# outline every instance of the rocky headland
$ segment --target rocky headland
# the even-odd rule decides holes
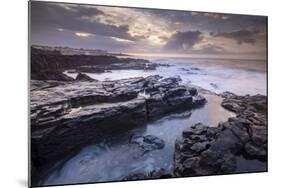
[[[102,73],[107,72],[113,70],[155,70],[159,66],[168,66],[164,64],[156,64],[144,59],[140,59],[129,57],[125,57],[119,58],[115,56],[111,55],[76,55],[67,55],[63,54],[59,51],[54,50],[54,51],[47,50],[31,47],[31,79],[36,80],[46,80],[69,81],[73,81],[74,79],[62,73],[69,70],[69,71],[77,73],[83,72],[86,73]]]

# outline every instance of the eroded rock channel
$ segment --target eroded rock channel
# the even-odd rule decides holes
[[[31,85],[31,124],[32,162],[37,166],[58,159],[70,151],[83,146],[88,143],[103,137],[137,127],[146,124],[151,121],[158,119],[170,113],[180,112],[184,110],[196,108],[202,106],[206,102],[205,98],[198,94],[195,88],[184,86],[179,83],[180,77],[168,78],[163,78],[157,75],[144,78],[136,78],[113,81],[97,82],[85,81],[66,83],[67,82],[43,81],[32,81]]]

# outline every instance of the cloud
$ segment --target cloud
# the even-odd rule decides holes
[[[31,1],[31,44],[38,44],[62,46],[67,46],[104,49],[110,51],[120,52],[153,53],[170,53],[174,54],[199,53],[213,54],[220,53],[241,53],[256,52],[258,53],[266,51],[267,18],[263,16],[255,16],[228,14],[197,12],[168,10],[128,8],[101,6],[70,4],[60,3]],[[242,44],[251,44],[249,45],[240,45]]]
[[[129,26],[125,24],[118,26],[110,24],[107,24],[96,21],[85,19],[86,18],[91,18],[99,15],[103,15],[104,12],[93,6],[68,5],[64,4],[43,2],[39,2],[33,1],[31,4],[31,32],[38,32],[42,26],[51,28],[59,28],[59,31],[69,30],[75,33],[79,32],[82,33],[88,33],[94,35],[98,35],[111,37],[115,37],[123,39],[132,40],[138,40],[132,36],[128,33],[129,29]],[[45,33],[41,33],[43,37]]]
[[[75,35],[81,37],[87,37],[92,36],[94,35],[90,33],[80,32],[76,32]]]
[[[123,39],[116,37],[111,37],[111,39],[115,40],[115,41],[123,43],[134,44],[135,42],[135,41],[124,39]]]
[[[167,39],[167,42],[165,46],[164,45],[165,49],[172,50],[185,50],[192,49],[193,46],[197,43],[201,41],[203,37],[201,32],[199,31],[189,31],[181,32],[177,31],[179,32],[175,32],[171,37]]]
[[[202,46],[200,50],[198,51],[201,53],[214,54],[218,54],[225,51],[225,49],[221,46],[216,45],[212,44],[207,44],[203,46]]]
[[[238,44],[240,45],[244,43],[253,44],[255,44],[258,39],[259,39],[261,35],[259,31],[255,30],[246,30],[242,29],[240,30],[232,31],[230,32],[214,33],[211,32],[210,34],[211,36],[223,38],[235,40],[237,43]]]
[[[220,15],[215,13],[203,13],[203,15],[207,17],[211,17],[217,19],[221,18],[220,17]]]
[[[203,16],[210,17],[216,19],[220,19],[225,20],[230,19],[230,16],[225,14],[221,14],[220,12],[220,14],[216,13],[203,13]]]

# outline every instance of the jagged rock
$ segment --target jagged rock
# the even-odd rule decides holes
[[[222,103],[222,106],[236,113],[238,117],[229,118],[228,122],[220,123],[218,127],[209,127],[199,123],[194,125],[183,131],[182,136],[176,140],[174,159],[174,173],[176,177],[218,174],[233,173],[237,171],[237,156],[242,154],[252,159],[258,159],[263,161],[267,161],[267,126],[265,117],[267,110],[267,104],[266,97],[261,95],[251,96],[235,96],[237,95],[227,93]]]
[[[145,102],[141,99],[136,99],[117,104],[115,103],[106,105],[106,107],[102,105],[91,105],[76,109],[73,109],[60,116],[54,117],[49,119],[45,118],[31,126],[36,126],[36,124],[40,127],[32,127],[31,139],[32,147],[32,158],[37,165],[43,164],[53,159],[56,159],[75,149],[78,147],[105,137],[107,135],[115,134],[119,132],[128,130],[145,124],[147,119],[146,115]]]
[[[208,127],[200,123],[198,123],[183,131],[182,136],[176,140],[174,160],[174,174],[177,176],[190,176],[197,175],[198,172],[197,172],[200,167],[199,161],[200,162],[201,161],[200,154],[209,148],[212,142],[216,139],[217,135],[217,131],[208,131],[208,129],[215,129],[211,127]]]
[[[197,107],[204,105],[207,101],[206,100],[203,96],[199,95],[195,96],[193,98],[193,105]]]
[[[160,169],[156,169],[150,172],[145,173],[141,172],[132,173],[127,176],[124,178],[122,179],[125,181],[132,180],[136,180],[153,179],[162,179],[169,178],[173,177],[173,175],[165,170],[166,169],[161,168]]]
[[[97,80],[92,78],[86,74],[82,73],[78,73],[78,75],[77,75],[75,80],[78,81],[99,81]]]
[[[188,88],[188,92],[189,92],[191,96],[196,96],[198,94],[197,89],[190,87],[192,88]]]
[[[222,106],[232,111],[236,112],[237,116],[238,117],[230,119],[230,124],[232,124],[232,130],[240,128],[240,134],[235,133],[241,138],[245,146],[244,150],[245,150],[246,154],[251,158],[259,158],[257,159],[267,160],[267,117],[266,119],[267,113],[267,100],[266,96],[258,95],[251,96],[247,95],[242,97],[243,96],[237,96],[233,94],[229,95],[228,96],[222,101]]]
[[[135,157],[138,158],[149,152],[154,150],[163,149],[165,145],[164,141],[161,139],[152,135],[141,136],[133,135],[130,141],[131,146],[138,149],[137,150]]]

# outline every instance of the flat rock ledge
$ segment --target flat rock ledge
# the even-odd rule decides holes
[[[205,104],[206,99],[199,94],[195,88],[185,86],[180,84],[181,79],[179,77],[163,78],[157,75],[145,77],[141,77],[111,81],[93,81],[89,80],[83,76],[83,81],[62,82],[52,81],[44,81],[32,80],[31,83],[31,143],[32,161],[34,165],[39,166],[63,157],[71,151],[82,147],[87,144],[94,142],[106,136],[147,124],[147,122],[158,119],[168,114],[179,112],[200,107]],[[155,146],[145,146],[144,152],[147,148]]]
[[[267,162],[267,100],[266,96],[259,95],[251,96],[238,96],[228,93],[224,93],[225,98],[222,103],[223,107],[231,111],[235,112],[237,116],[229,119],[227,122],[221,123],[216,127],[211,127],[198,123],[183,131],[182,136],[176,140],[174,159],[174,175],[178,177],[221,174],[234,173],[237,171],[237,155],[243,155],[250,159],[256,159]]]

